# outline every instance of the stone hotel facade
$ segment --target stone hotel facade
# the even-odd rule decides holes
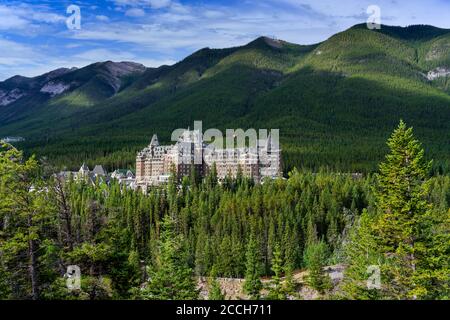
[[[145,188],[152,185],[158,185],[168,181],[172,168],[176,171],[178,179],[190,175],[192,170],[196,170],[197,174],[202,177],[207,176],[215,162],[219,182],[228,176],[235,177],[240,169],[244,176],[251,178],[256,182],[260,182],[265,178],[281,177],[281,150],[270,134],[265,140],[257,140],[257,147],[251,147],[227,149],[219,149],[204,143],[199,131],[192,131],[186,130],[174,145],[161,146],[156,135],[152,137],[150,144],[137,155],[136,162],[136,183],[138,187]]]

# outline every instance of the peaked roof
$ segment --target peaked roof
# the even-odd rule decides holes
[[[93,170],[92,172],[95,174],[100,175],[106,175],[106,172],[104,168],[100,165],[96,165]]]
[[[158,138],[156,134],[155,133],[152,137],[150,144],[150,146],[159,146],[159,142]]]
[[[90,171],[88,166],[84,163],[83,163],[80,169],[80,171]]]
[[[134,174],[133,170],[129,169],[116,169],[114,172],[114,173],[119,174],[125,174],[125,175],[129,173],[130,171],[133,175]]]

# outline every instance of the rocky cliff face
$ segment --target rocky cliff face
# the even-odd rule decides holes
[[[144,65],[136,63],[130,62],[121,62],[117,63],[109,61],[106,61],[103,66],[108,74],[106,80],[113,89],[116,94],[119,91],[122,85],[122,78],[134,74],[142,74],[147,69]]]
[[[147,68],[141,64],[130,62],[116,62],[108,61],[106,62],[99,62],[81,69],[73,68],[60,68],[37,77],[30,78],[19,76],[15,76],[0,83],[0,106],[7,106],[16,102],[25,97],[31,97],[34,95],[44,95],[45,98],[49,99],[74,90],[85,85],[89,86],[93,79],[98,79],[107,86],[109,86],[114,94],[118,92],[122,87],[123,77],[129,76],[135,74],[143,74]]]
[[[306,279],[308,275],[308,271],[299,271],[294,272],[293,278],[296,288],[294,293],[295,297],[293,295],[287,298],[292,299],[300,297],[305,300],[314,300],[321,299],[323,296],[318,292],[307,285]],[[249,298],[244,292],[243,287],[246,279],[238,278],[217,278],[222,290],[227,299],[238,300],[248,300]],[[334,265],[332,266],[328,266],[324,268],[325,273],[329,276],[332,284],[332,288],[330,293],[335,294],[339,292],[342,281],[344,277],[344,273],[345,269],[343,265]],[[209,292],[208,278],[204,277],[198,277],[198,289],[200,289],[200,296],[207,301]],[[264,288],[261,293],[264,298],[268,293],[268,289],[271,285],[271,278],[265,278],[260,281],[262,281]],[[280,280],[285,282],[285,277]]]
[[[15,88],[9,91],[0,90],[0,106],[6,106],[14,102],[19,99],[25,95],[26,94],[19,89]]]

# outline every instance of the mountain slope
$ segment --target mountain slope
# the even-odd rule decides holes
[[[17,76],[0,83],[0,120],[2,124],[15,121],[18,118],[22,119],[25,115],[29,114],[32,118],[45,103],[51,104],[62,105],[68,107],[84,107],[93,105],[105,99],[113,96],[120,90],[125,87],[129,79],[143,73],[146,69],[143,65],[131,62],[122,62],[116,63],[108,61],[103,63],[97,63],[81,69],[74,68],[70,69],[62,68],[34,78],[28,78]]]
[[[58,79],[65,79],[65,83],[79,79],[81,84],[72,90],[44,99],[40,93],[38,103],[31,107],[19,99],[5,108],[0,106],[0,137],[8,135],[22,136],[27,139],[22,145],[26,150],[48,156],[60,165],[74,166],[86,159],[91,163],[100,162],[111,167],[132,165],[136,150],[146,145],[152,133],[157,132],[162,141],[168,142],[172,131],[177,128],[192,126],[194,120],[202,120],[204,128],[280,128],[283,148],[283,157],[286,169],[296,166],[318,167],[324,164],[339,170],[372,170],[384,151],[384,142],[401,117],[414,127],[420,138],[436,160],[436,166],[447,171],[450,148],[447,143],[450,131],[450,97],[448,87],[450,71],[450,31],[429,26],[414,26],[406,28],[383,26],[381,30],[368,30],[361,24],[316,45],[302,46],[268,38],[259,38],[245,46],[227,49],[202,49],[175,65],[132,72],[126,75],[105,71],[109,63],[95,64],[79,70],[62,71]],[[17,78],[0,83],[0,89],[14,90],[12,83],[23,86],[27,79]]]

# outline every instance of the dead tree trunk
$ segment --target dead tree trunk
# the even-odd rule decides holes
[[[69,250],[72,250],[74,244],[72,232],[72,216],[66,193],[64,189],[64,185],[62,181],[57,177],[54,190],[59,207],[59,216],[62,226],[63,224],[62,231],[64,234],[64,241],[68,247]]]

